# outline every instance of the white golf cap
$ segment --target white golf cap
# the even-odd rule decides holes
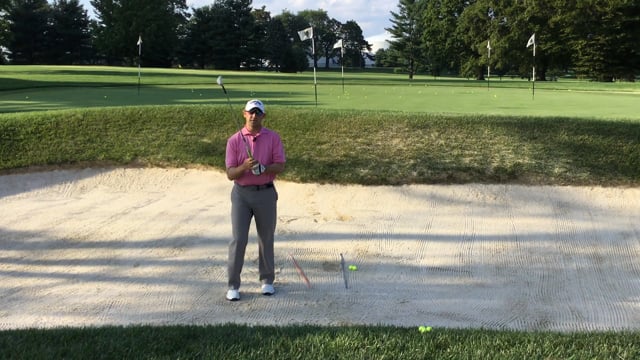
[[[263,113],[266,113],[264,105],[260,100],[256,99],[252,99],[247,102],[245,107],[244,110],[247,111],[247,112],[257,108],[258,109]]]

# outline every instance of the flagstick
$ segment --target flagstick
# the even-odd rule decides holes
[[[313,35],[311,39],[312,41],[312,52],[313,56],[314,74],[314,84],[315,98],[316,108],[318,104],[317,93],[317,86],[316,67],[316,62],[315,47],[315,43]]]
[[[532,85],[532,99],[536,98],[535,97],[535,82],[536,78],[535,71],[535,63],[536,65],[535,59],[536,51],[536,47],[535,32],[529,39],[526,46],[527,48],[532,45],[533,45],[533,57],[532,76],[533,80]]]
[[[138,95],[140,94],[140,90],[141,76],[141,70],[140,65],[139,63],[138,70],[139,70],[138,77]]]
[[[533,48],[533,65],[532,74],[533,78],[532,95],[532,99],[535,99],[535,82],[536,78],[535,69],[535,62],[536,44],[534,39]]]
[[[141,49],[142,45],[141,36],[139,36],[138,44],[139,50],[138,72],[138,97],[140,93],[141,74]]]
[[[489,42],[487,46],[488,50],[488,55],[487,74],[487,89],[489,92],[490,86],[490,62],[491,48],[489,44]]]
[[[304,41],[310,39],[312,40],[312,54],[313,60],[314,82],[314,86],[315,96],[316,108],[318,104],[317,99],[317,83],[316,64],[315,43],[313,31],[313,27],[309,27],[298,32],[301,41]]]
[[[344,71],[344,65],[342,68],[342,84],[343,96],[345,93],[345,88]]]
[[[532,74],[533,78],[532,95],[533,100],[535,97],[535,66],[534,64]]]
[[[343,96],[345,92],[344,77],[344,53],[343,40],[341,40],[341,61],[342,79],[342,84]]]

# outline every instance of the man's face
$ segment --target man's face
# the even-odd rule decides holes
[[[262,120],[264,119],[265,115],[265,114],[258,109],[254,108],[249,111],[245,111],[243,112],[246,123],[246,125],[249,129],[254,128],[260,128],[262,124]]]

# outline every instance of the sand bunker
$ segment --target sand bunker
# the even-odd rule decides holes
[[[640,328],[640,188],[540,187],[489,185],[372,187],[301,184],[278,181],[279,217],[276,248],[276,296],[260,296],[257,269],[257,246],[253,229],[243,274],[242,301],[233,303],[224,300],[231,183],[218,171],[183,169],[83,169],[0,176],[0,329],[43,327],[148,324],[218,324],[231,322],[271,325],[300,323],[340,325],[361,324],[420,325],[506,329],[578,331]],[[309,289],[293,266],[292,256],[300,265],[313,285]],[[340,253],[344,256],[346,265],[357,265],[357,271],[341,272]]]

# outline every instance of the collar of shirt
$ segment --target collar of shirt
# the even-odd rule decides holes
[[[243,127],[242,130],[242,134],[246,137],[252,138],[250,139],[254,141],[255,141],[255,139],[259,137],[265,130],[265,129],[266,128],[262,127],[259,132],[255,134],[251,132],[245,127]]]

